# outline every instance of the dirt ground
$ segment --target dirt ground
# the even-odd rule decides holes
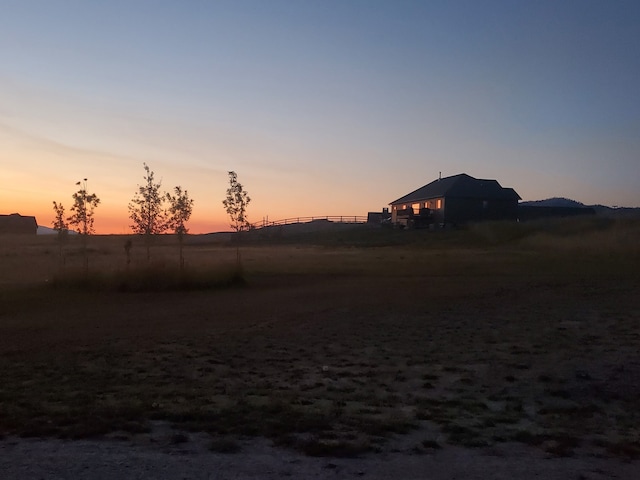
[[[303,479],[358,479],[385,480],[395,478],[406,480],[487,480],[537,479],[554,480],[602,480],[606,479],[635,480],[640,476],[640,462],[582,456],[561,458],[545,454],[536,449],[515,443],[480,449],[473,449],[450,446],[422,454],[402,450],[401,446],[392,451],[366,455],[359,458],[320,458],[304,456],[294,451],[276,448],[264,440],[248,440],[239,453],[229,454],[211,452],[206,447],[206,438],[194,437],[179,447],[169,445],[158,435],[152,444],[141,445],[134,442],[82,440],[75,441],[6,439],[0,443],[0,468],[6,480],[39,479],[64,480],[110,480],[114,478],[149,480],[191,479],[244,480],[256,479],[277,480],[290,478]]]
[[[11,478],[332,478],[577,478],[640,478],[640,412],[636,409],[640,391],[640,285],[637,250],[567,247],[564,239],[552,248],[545,242],[501,245],[419,244],[380,247],[248,246],[241,251],[246,286],[211,290],[138,292],[47,287],[58,267],[55,249],[41,243],[1,251],[0,342],[0,468]],[[203,244],[186,251],[187,264],[209,269],[236,260],[234,248]],[[91,260],[92,272],[124,265],[118,238],[95,240]],[[155,253],[171,259],[172,247],[158,246]],[[65,268],[78,259],[71,256]]]

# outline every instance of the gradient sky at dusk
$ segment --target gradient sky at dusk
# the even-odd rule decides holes
[[[76,181],[88,177],[89,188],[103,200],[95,215],[98,233],[129,233],[127,205],[143,178],[145,161],[167,189],[180,184],[196,200],[191,225],[193,233],[227,230],[229,226],[221,203],[227,187],[227,170],[235,170],[253,200],[249,209],[250,221],[314,215],[364,215],[439,177],[465,172],[475,177],[497,179],[503,186],[512,187],[527,201],[561,195],[590,204],[640,206],[640,2],[634,0],[493,1],[253,0],[0,0],[0,213],[35,214],[40,225],[51,226],[53,199],[69,207]]]

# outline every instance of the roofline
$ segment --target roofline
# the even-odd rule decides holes
[[[433,184],[456,177],[467,177],[473,180],[481,182],[495,182],[504,192],[508,191],[513,192],[517,200],[522,200],[519,194],[511,187],[503,187],[496,179],[479,179],[464,173],[457,174],[442,178],[442,177],[432,181],[389,203],[390,206],[411,203],[417,203],[421,201],[448,197],[446,192],[438,195],[430,195],[414,198],[409,201],[403,200],[429,185]],[[454,196],[457,198],[479,198],[475,196]],[[488,197],[492,199],[497,197]]]
[[[420,201],[433,199],[442,198],[443,198],[447,195],[434,195],[436,196],[431,196],[421,197],[411,200],[411,203],[415,203]],[[389,203],[389,205],[400,204],[408,203],[403,201],[399,201],[406,196],[408,196],[415,192],[416,191],[414,191],[394,201]]]
[[[420,190],[428,185],[450,179],[456,177],[469,177],[473,179],[475,178],[465,173],[461,173],[459,174],[453,175],[446,177],[440,177],[437,179],[430,182],[429,183],[418,188],[389,203],[391,205],[398,203],[406,203],[404,202],[398,202],[402,199],[408,197],[414,193]],[[434,198],[442,198],[442,195],[435,195],[437,196],[423,197],[418,200],[426,200]]]
[[[442,198],[446,198],[450,195],[435,195],[437,196],[421,197],[413,199],[409,202],[401,201],[403,202],[397,201],[401,199],[399,199],[389,203],[388,205],[396,205],[410,203],[418,203],[425,200],[429,200]],[[462,196],[456,195],[450,198],[473,199],[481,198],[483,197],[469,196]],[[495,200],[505,200],[505,198],[491,197],[487,197],[488,200],[494,199]],[[514,191],[517,200],[523,200],[515,190]]]

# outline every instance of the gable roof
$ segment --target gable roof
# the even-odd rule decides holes
[[[496,180],[484,179],[477,179],[466,174],[462,173],[457,175],[443,178],[432,182],[390,203],[391,205],[417,202],[434,198],[449,197],[495,199],[505,199],[518,200],[522,198],[511,188],[503,188]]]

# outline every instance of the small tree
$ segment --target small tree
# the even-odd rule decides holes
[[[55,218],[53,222],[52,221],[53,228],[57,233],[57,240],[59,248],[59,258],[61,267],[64,263],[63,250],[63,246],[66,242],[68,238],[68,231],[69,225],[65,218],[65,209],[62,203],[59,204],[55,201],[53,201],[53,207],[55,214]]]
[[[163,207],[165,196],[160,192],[161,182],[155,182],[154,175],[146,163],[143,163],[146,174],[144,177],[145,183],[138,186],[138,190],[135,194],[128,206],[129,212],[129,216],[132,221],[131,229],[134,233],[144,235],[148,261],[150,258],[150,248],[152,236],[165,232],[168,228],[166,212]]]
[[[226,197],[222,202],[231,221],[230,227],[235,230],[237,235],[236,242],[236,260],[238,272],[242,269],[240,251],[240,232],[251,229],[247,217],[247,207],[251,200],[241,183],[238,183],[236,171],[229,171],[229,187],[226,193]]]
[[[67,218],[69,224],[75,226],[80,234],[85,237],[94,233],[94,214],[95,208],[99,205],[100,200],[95,193],[89,194],[87,188],[87,178],[82,181],[75,184],[81,188],[72,195],[74,202],[70,210],[73,214]]]
[[[244,190],[242,185],[237,181],[237,174],[233,171],[228,172],[230,185],[226,193],[226,198],[222,202],[231,221],[230,227],[237,232],[250,229],[250,225],[248,222],[246,210],[251,200],[247,191]]]
[[[67,218],[70,225],[75,226],[82,239],[83,250],[85,263],[85,274],[88,270],[87,237],[95,232],[94,227],[94,214],[95,208],[99,205],[100,200],[95,193],[88,193],[86,178],[81,182],[75,184],[81,188],[72,195],[74,202],[70,210],[73,214]]]
[[[184,235],[188,233],[186,225],[190,218],[193,208],[193,200],[189,198],[187,190],[183,190],[179,185],[174,188],[174,195],[167,193],[166,198],[170,205],[169,208],[168,226],[178,237],[180,257],[180,270],[184,269],[183,245],[184,239]]]

